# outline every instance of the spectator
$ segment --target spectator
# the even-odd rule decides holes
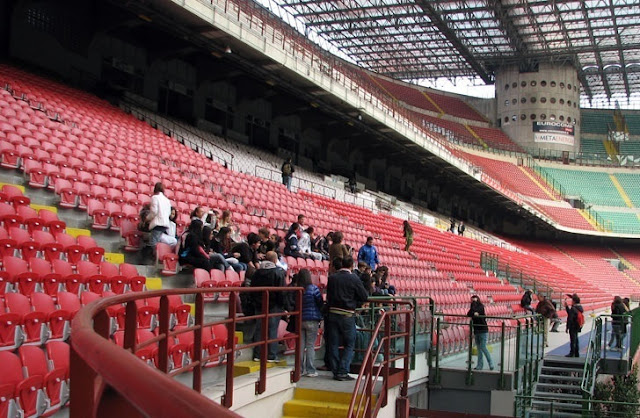
[[[329,260],[329,248],[333,233],[329,232],[325,237],[320,235],[316,236],[315,234],[311,235],[310,233],[311,241],[311,247],[312,251],[322,254],[324,260]]]
[[[376,271],[374,279],[375,279],[376,287],[377,291],[385,295],[395,295],[396,291],[395,287],[389,283],[389,271],[388,267],[384,266],[380,266]]]
[[[154,185],[154,194],[151,199],[149,213],[147,216],[147,220],[149,220],[149,228],[151,232],[150,246],[154,247],[160,242],[167,244],[173,248],[177,243],[176,238],[169,235],[168,234],[170,223],[169,217],[171,212],[171,203],[164,195],[164,187],[162,183],[159,182]]]
[[[322,310],[324,303],[322,296],[317,286],[312,283],[310,271],[306,269],[301,269],[297,275],[297,286],[305,288],[302,301],[302,331],[301,336],[302,374],[308,377],[314,377],[318,376],[314,365],[315,347],[320,321],[323,319]]]
[[[251,279],[250,287],[285,287],[285,271],[275,265],[278,260],[276,252],[268,252],[266,255],[266,260],[262,262]],[[268,301],[268,313],[277,313],[284,312],[284,297],[283,292],[275,291],[270,291]],[[275,316],[268,319],[268,339],[276,339],[281,316]],[[252,292],[252,304],[256,313],[266,313],[266,307],[262,307],[262,300],[263,296],[261,292]],[[278,342],[273,342],[268,345],[268,351],[267,362],[278,362]],[[262,334],[261,330],[262,324],[262,320],[257,320],[252,342],[262,341]],[[253,350],[253,361],[260,361],[261,346],[256,346]]]
[[[571,297],[572,303],[570,307],[565,300],[564,306],[567,313],[567,331],[570,336],[570,353],[565,357],[579,357],[579,347],[578,334],[581,330],[581,326],[579,322],[579,316],[585,317],[583,315],[584,310],[580,303],[580,299],[578,295],[574,293]]]
[[[291,191],[292,177],[295,170],[290,157],[288,157],[281,167],[282,177],[282,181],[289,191]]]
[[[276,251],[275,244],[270,238],[270,233],[269,228],[263,227],[259,229],[258,234],[260,240],[260,244],[257,251],[257,256],[260,261],[263,260],[267,252],[272,251]]]
[[[168,235],[177,239],[177,216],[178,218],[177,210],[173,207],[171,207],[169,219],[170,222],[167,233]]]
[[[376,290],[375,286],[374,281],[370,273],[366,272],[362,272],[360,276],[359,277],[365,289],[370,296],[381,296],[376,294]]]
[[[535,312],[531,305],[532,301],[532,291],[528,289],[527,289],[523,295],[521,299],[520,306],[531,313],[532,315],[536,313]]]
[[[291,226],[285,237],[285,244],[284,253],[285,255],[297,258],[307,258],[301,251],[299,245],[299,239],[301,235],[302,231],[298,223],[291,224]]]
[[[150,222],[148,218],[149,217],[150,209],[150,203],[143,204],[140,210],[139,215],[140,220],[137,227],[138,230],[147,233],[151,232],[150,231],[150,227],[149,229]]]
[[[213,229],[209,226],[205,226],[202,230],[202,236],[203,246],[205,250],[209,255],[210,262],[211,268],[214,268],[223,271],[223,272],[230,268],[232,268],[223,255],[214,251],[211,246],[214,241],[214,233]]]
[[[223,255],[225,259],[231,266],[236,272],[242,271],[244,267],[240,263],[238,259],[241,255],[238,253],[232,253],[231,250],[233,243],[231,239],[231,229],[227,227],[222,227],[219,231],[214,240],[211,241],[211,249],[215,252]]]
[[[332,243],[329,248],[329,259],[330,261],[329,274],[337,272],[341,268],[335,269],[334,263],[337,258],[341,260],[348,257],[350,257],[350,253],[346,246],[342,244],[343,238],[343,232],[337,231],[332,234]],[[337,265],[342,265],[341,261]]]
[[[478,361],[475,370],[482,370],[484,357],[486,357],[490,370],[494,369],[493,361],[487,348],[488,326],[485,317],[486,316],[484,306],[480,301],[478,295],[473,295],[471,298],[471,305],[467,314],[472,320],[473,332],[478,354]]]
[[[322,254],[315,252],[311,250],[311,236],[314,232],[313,227],[309,227],[300,233],[300,237],[298,241],[298,245],[300,252],[304,255],[314,259],[315,260],[323,260]]]
[[[449,219],[450,223],[449,232],[454,233],[455,233],[456,227],[456,223],[454,218],[453,217]]]
[[[208,252],[204,249],[204,245],[202,240],[203,226],[202,221],[196,219],[191,222],[186,233],[182,237],[178,254],[179,256],[179,261],[181,265],[191,265],[195,268],[200,268],[209,271],[211,270],[210,258]]]
[[[191,213],[191,220],[201,220],[204,224],[205,218],[205,213],[204,209],[200,206],[196,206],[192,212]]]
[[[365,261],[370,267],[374,271],[379,263],[377,248],[373,245],[373,237],[368,237],[365,244],[360,249],[358,253],[358,261]]]
[[[358,263],[357,268],[353,270],[353,272],[356,276],[360,277],[365,273],[368,268],[370,272],[370,268],[365,262],[361,261],[358,261]]]
[[[260,244],[260,240],[258,235],[254,233],[250,233],[247,237],[247,242],[241,242],[233,245],[231,251],[237,259],[239,263],[243,266],[243,270],[247,270],[247,275],[252,275],[255,270],[259,267],[259,262],[256,253],[257,249]]]
[[[624,316],[628,311],[620,296],[615,296],[614,300],[611,306],[612,324],[612,333],[608,345],[608,347],[615,351],[622,351],[623,329],[626,331]],[[615,348],[613,346],[615,342]]]
[[[544,339],[545,347],[548,347],[548,335],[550,327],[550,322],[556,312],[555,308],[549,300],[543,295],[538,296],[539,301],[536,308],[536,313],[540,314],[543,318]]]
[[[233,226],[231,218],[231,212],[228,210],[224,210],[221,217],[218,221],[218,227],[219,229],[225,227],[230,228],[230,230]]]
[[[461,221],[458,226],[457,231],[458,229],[458,235],[463,236],[466,229],[464,222]]]
[[[329,325],[328,331],[330,335],[327,348],[330,354],[331,368],[335,380],[342,381],[355,379],[348,374],[353,356],[356,335],[355,316],[355,310],[367,301],[368,294],[361,282],[351,271],[353,267],[353,258],[348,256],[342,259],[341,269],[336,273],[329,276],[327,288],[328,321]],[[339,353],[339,346],[343,346],[343,352]]]
[[[218,214],[216,210],[210,209],[208,213],[204,216],[204,222],[205,226],[209,226],[213,229],[211,230],[216,230],[217,226],[217,220]]]
[[[406,219],[403,223],[403,235],[405,238],[405,249],[403,249],[407,252],[409,252],[410,248],[413,242],[413,230],[410,224]]]
[[[351,177],[349,177],[348,184],[349,189],[351,193],[355,194],[357,191],[357,179],[355,169]]]
[[[299,214],[297,218],[297,222],[302,230],[306,229],[306,219],[305,215],[301,214]]]

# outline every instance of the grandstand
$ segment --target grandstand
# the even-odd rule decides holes
[[[619,353],[600,343],[611,331],[611,317],[604,316],[616,295],[640,299],[638,240],[640,236],[640,180],[632,167],[580,167],[572,156],[562,162],[539,161],[527,153],[527,144],[493,121],[495,99],[486,103],[396,80],[418,77],[417,70],[396,57],[354,66],[322,50],[266,9],[252,2],[181,2],[71,2],[52,9],[33,3],[9,12],[8,38],[0,37],[6,62],[0,65],[0,368],[0,414],[12,417],[125,415],[166,416],[399,416],[447,413],[548,416],[547,401],[558,383],[544,371],[560,372],[567,417],[590,402],[592,377],[599,373],[626,374],[631,368],[637,324],[631,322]],[[152,249],[139,227],[141,210],[160,181],[175,210],[178,237],[189,227],[195,206],[229,212],[237,242],[264,227],[281,239],[300,213],[319,236],[340,230],[355,251],[372,236],[396,294],[371,298],[358,312],[358,342],[349,380],[334,382],[329,374],[301,376],[302,308],[292,305],[286,323],[281,312],[249,314],[243,296],[257,291],[268,305],[269,293],[282,291],[301,301],[303,288],[250,288],[250,272],[196,269],[179,263],[178,249],[161,243]],[[541,318],[528,315],[519,302],[526,288],[534,291],[533,306],[541,295],[562,303],[570,294],[579,293],[587,321],[580,359],[564,359],[549,354],[565,348],[564,334],[551,336],[553,347],[545,351]],[[432,8],[423,11],[450,50],[437,66],[489,76],[472,37],[464,55],[446,27],[450,11]],[[472,371],[475,345],[467,312],[471,295],[478,295],[486,307],[489,348],[497,369]],[[324,295],[329,282],[329,261],[281,256],[289,281],[304,268]],[[581,113],[580,127],[594,138],[581,141],[582,154],[608,153],[600,136],[605,112]],[[580,81],[589,95],[617,87],[605,76],[594,73]],[[270,318],[276,318],[279,361],[267,358]],[[280,164],[291,156],[296,166],[291,192],[281,182]],[[337,31],[316,15],[314,0],[298,13],[326,31]],[[318,366],[326,348],[323,324],[313,345]],[[408,219],[415,235],[410,251],[405,251],[404,221]],[[447,229],[462,220],[469,227],[463,236]],[[252,336],[256,320],[265,325],[255,344]],[[435,77],[440,70],[423,61],[423,70]],[[394,26],[417,23],[411,13]],[[344,186],[353,177],[358,183],[357,192]],[[558,316],[566,322],[566,311],[558,304]],[[534,86],[508,83],[511,90]],[[501,34],[490,47],[501,49]],[[619,148],[633,151],[633,140]],[[301,6],[282,1],[292,11]],[[451,400],[468,399],[462,406]]]

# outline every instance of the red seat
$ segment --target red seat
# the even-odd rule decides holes
[[[60,292],[58,295],[58,304],[62,310],[68,311],[73,317],[81,307],[80,299],[77,294],[69,292]]]
[[[36,376],[25,378],[23,376],[22,364],[18,356],[9,352],[4,351],[0,353],[0,362],[3,366],[3,371],[0,375],[0,386],[7,395],[9,392],[8,388],[11,388],[13,392],[9,398],[0,397],[0,408],[11,410],[13,404],[13,410],[17,407],[23,411],[25,416],[29,417],[42,415],[46,409],[46,405],[39,404],[38,399],[43,389],[43,380],[41,376]]]
[[[28,231],[14,226],[9,228],[9,237],[16,241],[17,247],[20,251],[23,259],[27,260],[33,257],[36,257],[37,253],[40,248],[39,244],[31,240],[31,237]]]
[[[173,275],[177,274],[178,262],[178,256],[174,253],[169,245],[162,243],[158,243],[156,246],[156,265],[161,261],[163,266],[161,272],[164,275]]]
[[[39,274],[29,271],[28,264],[26,261],[16,257],[9,256],[3,258],[3,267],[9,275],[9,281],[17,285],[20,292],[25,295],[29,295],[37,290],[39,286],[40,280]]]
[[[88,214],[92,217],[92,227],[96,229],[109,229],[109,213],[100,200],[96,199],[90,199],[87,205],[87,210]]]
[[[5,301],[7,312],[17,314],[21,316],[21,320],[22,328],[25,334],[25,343],[37,343],[42,344],[49,338],[49,330],[46,324],[47,319],[45,313],[31,310],[31,305],[29,299],[24,295],[17,293],[9,293],[5,295]]]
[[[42,378],[44,391],[50,402],[50,406],[46,413],[50,413],[58,409],[65,403],[68,398],[68,393],[64,397],[66,390],[66,372],[63,368],[49,370],[48,363],[43,350],[38,347],[32,346],[22,346],[19,350],[19,354],[25,371],[26,377],[34,377],[39,376]]]
[[[77,183],[72,186],[72,183],[68,180],[60,178],[55,181],[54,189],[56,194],[60,195],[60,201],[59,206],[66,208],[74,208],[78,206],[79,189],[83,189],[84,183]],[[87,188],[88,191],[88,185]]]
[[[78,244],[76,238],[72,236],[62,232],[61,232],[54,235],[57,242],[62,245],[67,259],[70,263],[75,264],[81,260],[84,253],[84,248]]]
[[[35,293],[31,295],[31,304],[35,311],[42,312],[47,315],[47,320],[51,334],[51,338],[65,340],[69,337],[70,331],[70,321],[72,317],[71,313],[65,310],[59,310],[55,307],[53,298],[47,294],[41,293]]]
[[[78,246],[79,245],[84,249],[84,253],[87,254],[89,260],[93,263],[98,264],[102,261],[105,251],[103,248],[99,247],[93,238],[88,236],[81,235],[77,237]]]
[[[144,235],[143,232],[137,229],[137,222],[131,221],[130,219],[126,219],[121,222],[120,229],[121,236],[126,240],[125,250],[130,252],[134,251],[138,251],[142,248]]]

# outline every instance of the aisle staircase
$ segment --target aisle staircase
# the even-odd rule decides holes
[[[581,417],[583,394],[581,386],[584,370],[585,358],[569,358],[557,356],[548,356],[544,359],[535,390],[529,417]]]
[[[294,417],[301,418],[305,417],[330,418],[343,418],[347,416],[352,395],[352,392],[340,392],[324,390],[317,390],[305,388],[296,388],[294,394],[294,398],[284,404],[283,411],[283,418],[290,418]],[[372,399],[372,404],[376,403],[376,395]]]

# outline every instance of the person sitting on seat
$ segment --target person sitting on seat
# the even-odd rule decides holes
[[[212,243],[215,239],[213,229],[209,226],[205,226],[202,231],[203,237],[202,237],[204,249],[209,255],[211,266],[213,268],[223,271],[223,272],[232,267],[226,260],[222,254],[218,253],[212,249]]]
[[[285,242],[284,255],[299,258],[308,258],[308,256],[304,254],[300,251],[299,243],[299,239],[302,233],[300,226],[297,222],[291,225],[291,226],[285,237]]]
[[[313,235],[314,231],[313,227],[309,227],[300,233],[300,237],[298,241],[298,245],[301,253],[315,260],[322,260],[323,257],[322,254],[312,251],[311,246],[311,236]]]
[[[532,291],[528,289],[527,289],[522,297],[520,305],[526,310],[530,312],[532,315],[536,313],[535,312],[531,305],[532,301]]]
[[[179,263],[182,265],[191,265],[195,268],[200,268],[210,272],[211,268],[210,260],[208,252],[204,248],[202,237],[203,224],[201,220],[193,220],[190,224],[186,233],[181,238],[178,256],[179,254]]]
[[[239,262],[238,257],[240,257],[240,253],[232,253],[231,250],[233,243],[231,239],[231,229],[227,227],[221,227],[214,240],[211,241],[211,249],[215,252],[223,255],[226,260],[236,272],[244,270],[243,265]]]

